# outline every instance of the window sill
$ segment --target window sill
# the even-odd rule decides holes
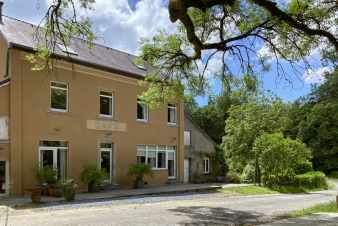
[[[143,123],[148,123],[149,121],[148,120],[140,119],[136,119],[136,122]]]
[[[177,127],[177,123],[168,123],[168,125],[167,123],[168,127]]]
[[[98,118],[100,119],[109,120],[114,120],[113,116],[107,115],[102,115],[100,114]]]
[[[56,109],[53,108],[49,109],[49,112],[58,113],[69,113],[69,111],[68,110]]]
[[[153,171],[160,171],[169,170],[167,168],[152,168]]]

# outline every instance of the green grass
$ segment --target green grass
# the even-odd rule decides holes
[[[298,217],[312,214],[322,212],[329,212],[338,213],[338,210],[336,202],[328,202],[330,203],[319,204],[312,207],[300,210],[289,212],[287,215],[287,217]]]
[[[276,191],[275,191],[269,188],[256,186],[252,185],[248,185],[250,186],[236,187],[225,188],[218,190],[221,192],[226,194],[245,195],[256,195],[273,194],[277,194],[280,192]]]
[[[239,195],[262,195],[271,194],[290,193],[301,193],[317,191],[324,190],[323,188],[311,189],[293,186],[280,186],[271,188],[260,186],[250,185],[248,186],[238,187],[234,187],[219,189],[218,191],[226,194]]]

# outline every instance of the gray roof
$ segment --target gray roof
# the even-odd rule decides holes
[[[73,62],[93,67],[104,70],[138,78],[142,78],[146,75],[147,71],[136,66],[133,62],[135,56],[127,53],[94,43],[92,48],[89,48],[87,44],[84,40],[77,38],[73,38],[70,42],[70,48],[78,54],[69,56],[60,49],[56,49],[55,54],[57,57],[61,57]],[[36,30],[37,26],[17,19],[6,16],[3,16],[3,24],[0,23],[0,31],[10,45],[10,46],[27,50],[33,50],[37,43],[34,38],[34,33]],[[145,67],[149,70],[149,66]]]

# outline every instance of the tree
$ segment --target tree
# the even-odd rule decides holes
[[[225,135],[223,138],[222,146],[225,151],[226,158],[230,169],[241,173],[246,165],[249,163],[253,163],[255,158],[255,154],[253,151],[253,146],[256,139],[258,137],[265,133],[283,132],[289,122],[288,113],[288,105],[284,104],[280,101],[270,102],[266,101],[260,102],[251,102],[244,104],[230,107],[229,116],[226,122],[225,131]]]
[[[312,168],[310,160],[311,156],[311,151],[305,147],[305,146],[301,141],[297,140],[293,140],[289,138],[284,138],[281,133],[275,133],[273,134],[264,134],[257,138],[254,143],[253,150],[255,154],[256,177],[256,181],[260,182],[261,175],[264,177],[265,184],[272,185],[278,185],[290,183],[290,182],[297,173],[299,169],[305,166],[310,166],[310,170]]]
[[[196,93],[204,93],[208,84],[205,77],[209,63],[212,59],[217,59],[222,67],[216,76],[226,83],[231,80],[233,74],[227,62],[228,57],[232,63],[236,61],[243,75],[254,77],[256,72],[266,68],[266,57],[257,53],[260,48],[265,47],[276,61],[277,74],[289,79],[283,67],[282,60],[290,63],[293,68],[297,71],[296,65],[300,60],[304,61],[304,66],[309,67],[306,57],[310,55],[313,49],[320,46],[323,55],[335,65],[337,61],[338,42],[335,33],[337,15],[337,5],[335,0],[292,0],[287,2],[268,0],[170,0],[168,6],[171,22],[179,21],[177,31],[172,34],[161,32],[151,40],[143,40],[141,59],[152,65],[154,69],[149,75],[147,79],[149,91],[142,96],[151,103],[165,102],[176,97],[182,98],[185,88]],[[56,40],[60,40],[67,47],[71,35],[81,36],[90,44],[95,37],[90,29],[90,24],[88,20],[79,20],[76,13],[78,7],[90,9],[95,0],[79,0],[79,4],[75,4],[73,0],[53,0],[45,16],[45,28],[42,32],[45,42],[39,45],[37,57],[31,57],[31,61],[35,62],[39,59],[49,58],[54,49]]]

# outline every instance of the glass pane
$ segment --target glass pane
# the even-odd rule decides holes
[[[157,167],[160,168],[166,168],[166,152],[160,151],[157,153],[158,159],[157,157],[158,163]]]
[[[191,132],[189,131],[184,131],[184,144],[187,145],[191,145]]]
[[[42,150],[41,152],[41,156],[42,166],[44,167],[48,167],[52,168],[54,167],[53,164],[53,150]]]
[[[173,160],[168,160],[168,176],[170,177],[174,177],[175,175],[175,161]]]
[[[40,141],[40,146],[51,147],[63,147],[67,148],[68,146],[68,142],[64,141]]]
[[[174,160],[174,153],[172,152],[168,152],[168,160]]]
[[[6,162],[4,161],[0,161],[0,194],[3,193],[5,193],[6,179]]]
[[[112,98],[101,96],[100,97],[100,114],[105,115],[112,115]]]
[[[112,143],[100,143],[100,148],[103,148],[112,149]]]
[[[104,151],[102,151],[101,154],[101,169],[105,170],[108,175],[110,175],[111,163],[110,152]]]
[[[142,164],[146,164],[146,159],[145,155],[143,156],[137,156],[137,163]]]
[[[149,165],[153,168],[156,168],[156,151],[148,151],[148,162],[147,160],[148,164]]]
[[[62,181],[65,181],[67,177],[67,151],[66,151],[62,149],[58,149],[57,155],[58,157],[57,167],[58,171],[58,179]]]
[[[51,108],[56,109],[63,110],[67,110],[67,90],[52,88],[51,91]]]

